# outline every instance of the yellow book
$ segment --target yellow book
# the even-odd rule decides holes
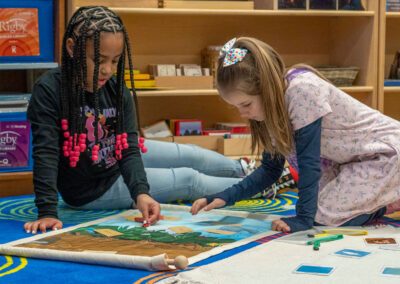
[[[150,74],[134,74],[133,77],[134,80],[149,80],[150,78]],[[125,74],[124,79],[126,80],[130,80],[130,74],[128,73],[129,74]]]
[[[155,80],[137,80],[139,81],[134,81],[134,84],[135,88],[144,88],[155,87]],[[129,81],[125,81],[127,87],[130,88],[131,88],[131,82]]]

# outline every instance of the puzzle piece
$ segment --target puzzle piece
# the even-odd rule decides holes
[[[215,234],[230,235],[237,233],[235,232],[223,230],[213,229],[208,229],[210,230],[206,230],[206,232],[214,233]]]
[[[193,232],[193,230],[185,226],[177,226],[173,227],[170,227],[168,228],[176,233],[184,233]]]
[[[122,233],[115,231],[111,229],[95,229],[94,231],[108,237],[118,236],[119,235],[123,235]]]

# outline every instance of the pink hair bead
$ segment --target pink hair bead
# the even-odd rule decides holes
[[[68,150],[68,146],[63,146],[62,148],[64,152]]]
[[[70,136],[70,134],[67,130],[65,133],[64,131],[64,136],[65,138],[69,138]],[[71,138],[72,138],[72,137],[71,136]]]
[[[128,143],[124,143],[123,146],[124,149],[126,149],[130,146],[129,145]]]
[[[96,155],[92,155],[92,161],[97,161],[98,160],[98,156]]]
[[[68,129],[68,125],[64,124],[66,125],[62,125],[61,127],[63,131],[64,129],[64,131]]]
[[[141,148],[145,147],[144,146],[144,144],[142,143],[138,143],[138,147]]]
[[[145,139],[142,137],[139,138],[139,143],[144,143]]]
[[[75,162],[70,162],[70,166],[72,167],[76,167],[77,163]]]
[[[64,151],[64,157],[69,157],[69,151]]]
[[[121,135],[116,135],[116,140],[118,140],[116,141],[121,140]]]
[[[86,144],[82,144],[84,143],[80,144],[80,152],[83,152],[86,148]]]
[[[98,145],[94,145],[93,148],[94,151],[98,151],[99,150],[99,146]]]
[[[141,148],[142,153],[146,153],[148,151],[147,147],[142,147],[144,148]]]
[[[121,155],[121,150],[115,150],[116,155]]]
[[[125,138],[124,137],[121,141],[123,145],[124,144],[127,143],[127,139]]]
[[[121,134],[122,138],[127,138],[127,133],[123,133]]]

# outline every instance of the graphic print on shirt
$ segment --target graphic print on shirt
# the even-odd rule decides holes
[[[116,110],[115,106],[110,108],[102,109],[102,112],[99,117],[99,121],[97,126],[98,132],[98,142],[99,148],[98,157],[98,161],[94,162],[95,164],[99,164],[104,161],[106,169],[112,166],[117,162],[113,154],[115,149],[115,137],[113,124],[113,120],[116,116]],[[94,109],[87,106],[85,108],[86,121],[85,126],[87,130],[87,138],[89,142],[88,148],[93,149],[95,142],[95,128],[94,121],[95,123]]]

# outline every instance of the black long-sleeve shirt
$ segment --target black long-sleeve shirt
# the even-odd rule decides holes
[[[34,164],[33,173],[34,189],[36,197],[35,202],[38,209],[38,218],[50,217],[57,218],[58,191],[68,204],[75,206],[81,206],[98,198],[108,190],[121,174],[130,191],[132,198],[136,201],[137,196],[143,193],[148,194],[149,188],[138,145],[137,133],[135,127],[135,116],[130,92],[125,86],[124,93],[124,130],[128,135],[129,148],[122,151],[122,159],[118,161],[114,158],[115,142],[115,124],[116,110],[115,106],[116,92],[116,81],[114,77],[107,82],[99,91],[100,113],[101,114],[98,143],[100,146],[98,162],[91,161],[92,148],[94,144],[92,137],[94,126],[92,122],[94,115],[94,101],[93,94],[86,93],[87,106],[85,106],[86,120],[86,128],[88,132],[87,147],[85,151],[81,153],[79,161],[75,168],[70,167],[68,158],[64,157],[62,147],[65,139],[61,127],[61,78],[60,67],[43,74],[35,84],[27,113],[27,118],[31,125],[33,137],[33,154]]]

